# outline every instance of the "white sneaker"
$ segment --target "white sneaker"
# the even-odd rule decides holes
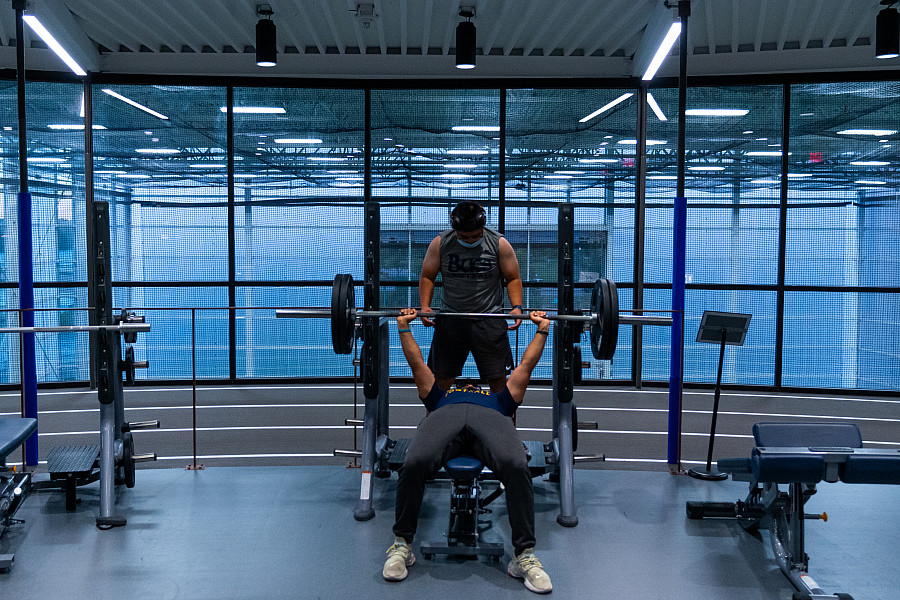
[[[392,546],[390,546],[386,552],[388,556],[383,568],[383,579],[390,581],[401,581],[407,577],[408,573],[407,567],[412,566],[415,562],[415,557],[411,548],[404,538],[400,537],[396,537]]]
[[[510,576],[524,580],[524,585],[531,591],[541,594],[552,592],[552,584],[550,579],[543,569],[541,563],[534,555],[533,548],[528,548],[509,562],[507,571]]]

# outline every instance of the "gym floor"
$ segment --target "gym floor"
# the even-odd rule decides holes
[[[11,571],[0,574],[0,598],[109,598],[210,600],[272,598],[526,598],[536,596],[505,574],[505,564],[487,560],[419,559],[404,583],[386,583],[379,574],[391,534],[396,476],[375,482],[375,519],[358,523],[351,517],[359,489],[359,471],[330,453],[336,447],[353,447],[353,432],[342,420],[352,416],[352,386],[260,386],[244,388],[207,387],[198,390],[198,454],[205,470],[185,471],[192,458],[190,388],[131,388],[126,391],[127,420],[161,419],[162,429],[135,432],[136,452],[157,452],[162,460],[139,465],[135,489],[118,488],[117,512],[128,519],[127,527],[101,532],[93,524],[100,507],[98,483],[79,488],[80,506],[70,514],[59,491],[33,491],[16,515],[26,523],[15,525],[0,539],[0,552],[17,554]],[[794,590],[774,562],[766,531],[756,539],[732,521],[688,521],[684,506],[687,500],[734,501],[746,497],[746,482],[707,482],[668,473],[665,463],[666,390],[583,388],[576,392],[580,421],[599,421],[599,429],[582,432],[578,453],[606,453],[606,463],[580,463],[574,474],[578,527],[559,527],[557,486],[545,480],[535,480],[538,554],[554,582],[554,598],[689,598],[693,600],[788,600]],[[896,486],[822,484],[805,509],[810,513],[828,512],[828,522],[808,520],[806,545],[812,577],[829,592],[848,592],[857,600],[896,600],[900,584],[893,553],[900,544],[900,523],[890,517],[900,492]],[[848,420],[859,423],[867,447],[898,447],[897,399],[728,393],[722,395],[715,458],[749,456],[752,422],[770,420]],[[87,390],[40,390],[41,458],[55,445],[92,443],[98,426],[96,394]],[[684,394],[683,467],[705,461],[712,391],[691,391]],[[428,488],[417,541],[440,540],[447,526],[449,484],[437,483]],[[524,439],[549,440],[549,389],[539,387],[529,391],[518,421]],[[394,437],[409,437],[422,411],[411,385],[391,387],[391,432]],[[503,497],[492,506],[494,527],[485,534],[488,541],[503,541],[511,553]],[[19,406],[17,393],[0,394],[0,414],[13,414]],[[22,460],[16,451],[8,463]]]
[[[294,598],[494,599],[535,597],[520,582],[505,575],[505,560],[419,559],[405,582],[387,583],[379,573],[390,541],[396,478],[376,481],[374,520],[356,523],[351,514],[359,484],[358,472],[343,467],[292,467],[215,468],[199,471],[160,469],[140,471],[135,489],[119,489],[117,511],[129,521],[123,528],[100,532],[93,525],[99,506],[97,483],[80,489],[81,504],[75,512],[65,512],[63,493],[33,492],[17,514],[27,522],[13,527],[0,541],[0,551],[17,553],[12,569],[0,577],[3,599],[87,598],[172,599],[207,600]],[[744,496],[746,483],[706,482],[664,472],[578,469],[574,480],[580,525],[565,529],[554,522],[559,507],[553,483],[536,481],[537,553],[554,581],[553,598],[788,600],[793,590],[772,559],[766,533],[758,540],[730,521],[688,521],[684,506],[686,500],[735,500]],[[884,514],[897,503],[897,489],[891,486],[823,484],[807,505],[808,512],[829,512],[829,522],[808,521],[807,544],[812,576],[827,590],[850,592],[856,600],[896,600],[900,576],[893,553],[900,544],[900,523]],[[417,541],[440,539],[447,521],[448,485],[435,483],[427,492]],[[510,553],[505,502],[494,505],[493,526],[485,538],[505,542]]]

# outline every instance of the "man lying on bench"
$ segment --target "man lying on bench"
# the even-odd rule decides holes
[[[12,518],[31,486],[31,473],[13,473],[8,471],[6,465],[6,457],[22,444],[37,428],[37,420],[32,418],[18,418],[2,417],[0,421],[0,537],[5,532],[9,525],[16,521]],[[13,554],[0,554],[0,572],[9,569],[14,558]]]
[[[873,483],[900,484],[900,450],[862,448],[861,434],[856,424],[840,423],[756,423],[752,429],[756,445],[749,458],[719,460],[719,471],[731,473],[734,480],[750,481],[750,490],[746,500],[733,503],[713,502],[687,502],[687,516],[692,519],[715,518],[736,518],[745,529],[768,528],[775,558],[781,569],[798,591],[793,594],[793,600],[853,599],[846,593],[828,594],[808,575],[808,559],[804,547],[804,525],[807,518],[827,518],[823,515],[806,515],[803,509],[806,502],[814,493],[818,482]],[[790,485],[788,493],[781,492],[777,486],[782,483]]]

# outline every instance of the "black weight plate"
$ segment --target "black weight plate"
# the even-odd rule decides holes
[[[331,311],[331,330],[333,350],[336,354],[341,354],[341,334],[343,327],[340,314],[342,300],[343,296],[344,278],[343,274],[336,274],[334,279],[332,288]]]
[[[578,426],[577,413],[576,406],[574,400],[571,403],[571,420],[572,442],[572,447],[573,453],[577,451],[578,441]]]
[[[133,438],[130,432],[124,433],[123,442],[123,448],[122,459],[124,474],[125,484],[127,488],[133,488],[135,485],[135,476],[134,449]]]
[[[345,287],[344,316],[343,346],[344,350],[343,354],[348,354],[352,353],[354,330],[355,292],[354,281],[351,274],[346,274],[345,279],[346,289]]]
[[[331,321],[333,350],[338,354],[349,354],[352,349],[352,338],[353,330],[352,311],[355,303],[353,281],[352,276],[348,274],[337,274],[333,284],[331,315]]]
[[[574,344],[573,347],[574,352],[573,355],[573,385],[581,385],[583,381],[582,356],[581,344]]]
[[[605,301],[603,319],[604,319],[604,331],[603,342],[601,352],[605,360],[611,360],[614,355],[617,343],[618,333],[618,298],[617,289],[614,282],[609,279],[604,279],[603,285],[606,289],[604,296]]]
[[[602,305],[601,282],[599,278],[595,283],[592,292],[590,310],[591,314],[597,316],[597,321],[591,323],[589,335],[592,354],[595,358],[600,359],[600,348],[603,332]]]

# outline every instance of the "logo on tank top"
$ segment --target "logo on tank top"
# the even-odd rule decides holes
[[[474,257],[462,258],[457,254],[450,253],[447,257],[447,271],[451,273],[476,274],[482,274],[489,273],[495,266],[495,261],[488,257]]]

